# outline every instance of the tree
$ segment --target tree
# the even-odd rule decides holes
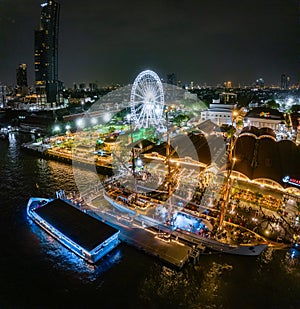
[[[274,109],[279,109],[280,106],[279,103],[278,103],[273,99],[266,102],[266,103],[269,108]]]
[[[286,125],[288,128],[291,127],[291,123],[292,125],[291,121],[290,114],[287,113],[285,114],[284,115]]]
[[[110,126],[108,130],[109,133],[112,133],[116,130],[115,127],[111,126]]]
[[[187,122],[190,119],[189,116],[188,116],[184,114],[181,114],[177,115],[175,118],[174,116],[173,123],[174,123],[178,126],[181,126],[183,122]]]
[[[300,213],[300,201],[297,201],[296,204],[298,210]]]

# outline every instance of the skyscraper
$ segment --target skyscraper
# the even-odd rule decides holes
[[[48,103],[59,103],[59,92],[61,87],[61,83],[58,79],[58,44],[59,22],[59,16],[60,4],[51,0],[41,4],[40,29],[35,31],[35,82],[37,94],[41,97],[45,95]]]
[[[6,108],[7,106],[6,91],[6,86],[0,84],[0,107],[2,108]]]
[[[26,64],[19,64],[19,65],[16,71],[17,89],[17,94],[23,96],[27,95],[28,93],[27,73],[27,68]]]
[[[288,90],[290,86],[290,77],[285,74],[282,74],[281,77],[281,89],[284,90]]]
[[[171,74],[167,74],[167,83],[173,85],[177,85],[177,79],[175,73],[169,73]]]

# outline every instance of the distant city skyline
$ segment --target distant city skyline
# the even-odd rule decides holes
[[[80,1],[76,0],[57,0],[61,5],[61,15],[60,19],[58,77],[68,87],[72,87],[74,83],[87,83],[97,82],[100,86],[112,83],[128,84],[133,82],[136,75],[144,69],[152,69],[162,78],[167,79],[168,74],[175,73],[177,80],[187,83],[215,85],[230,80],[233,86],[249,84],[262,77],[267,85],[280,85],[282,73],[291,77],[291,84],[300,83],[300,47],[299,4],[298,0],[246,0],[242,1],[232,0],[225,1],[215,0],[209,2],[192,0],[187,3],[176,1],[160,1],[154,0],[148,3],[146,8],[140,1],[117,1],[101,3],[95,0]],[[1,44],[0,55],[0,83],[8,85],[16,85],[16,69],[21,62],[27,64],[28,86],[34,85],[34,30],[38,28],[42,1],[34,0],[20,1],[0,0],[0,40]]]

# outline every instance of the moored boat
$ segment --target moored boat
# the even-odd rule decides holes
[[[259,256],[268,246],[267,242],[262,239],[257,239],[260,237],[248,230],[244,231],[247,235],[251,234],[251,243],[250,238],[244,243],[232,242],[230,243],[222,241],[224,239],[216,237],[211,234],[212,227],[209,221],[205,219],[182,210],[173,212],[173,220],[160,221],[148,216],[146,211],[141,207],[137,207],[134,201],[128,198],[128,194],[122,195],[122,188],[115,188],[113,182],[107,184],[104,188],[104,199],[108,202],[115,208],[121,212],[140,219],[147,223],[147,226],[155,227],[159,231],[163,231],[184,242],[194,243],[196,245],[202,245],[206,247],[208,251],[213,251],[230,254],[252,256]],[[140,200],[147,200],[148,197],[143,197],[143,194],[138,194]],[[242,228],[231,224],[229,225],[240,231]],[[161,205],[157,204],[151,206],[158,207]]]
[[[211,218],[213,224],[207,219],[209,215],[205,214],[209,207],[200,205],[201,201],[195,206],[199,211],[192,213],[183,205],[188,205],[192,198],[192,186],[193,178],[189,181],[193,171],[184,179],[179,172],[182,167],[180,161],[172,162],[172,157],[177,151],[178,144],[188,143],[187,139],[175,142],[171,150],[171,138],[168,120],[169,107],[166,111],[166,132],[165,136],[166,140],[165,151],[162,156],[164,164],[164,168],[160,170],[153,165],[153,169],[156,179],[150,181],[147,187],[147,177],[151,176],[151,172],[142,161],[142,152],[140,148],[136,150],[134,141],[123,149],[119,146],[115,151],[116,161],[120,163],[117,176],[104,184],[104,198],[115,208],[136,218],[141,217],[155,226],[176,237],[196,245],[204,245],[210,250],[226,253],[253,256],[261,254],[268,246],[267,241],[255,233],[242,227],[225,221],[225,215],[231,190],[231,174],[235,160],[233,156],[233,137],[231,137],[228,149],[223,153],[228,155],[226,163],[222,165],[226,173],[222,183],[220,192],[222,197],[218,200],[222,202],[217,215]],[[177,154],[178,158],[184,155],[184,163],[189,157],[185,156],[191,153],[183,151],[181,155]],[[200,174],[199,166],[196,164],[195,173]],[[126,160],[122,162],[122,155],[124,150]],[[221,166],[215,166],[217,173],[221,170]],[[180,190],[181,181],[187,183]],[[222,141],[221,150],[226,150]],[[177,195],[176,191],[183,194]],[[133,141],[133,135],[129,140]]]
[[[27,207],[27,216],[31,219],[44,230],[66,247],[74,253],[85,260],[90,263],[95,263],[119,244],[119,230],[116,229],[100,221],[77,208],[66,200],[59,197],[54,199],[31,197],[28,202]]]

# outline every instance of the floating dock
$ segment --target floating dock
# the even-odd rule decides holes
[[[27,214],[32,219],[40,226],[60,242],[76,254],[91,263],[95,263],[119,244],[119,230],[83,212],[62,199],[30,198],[27,207]]]

